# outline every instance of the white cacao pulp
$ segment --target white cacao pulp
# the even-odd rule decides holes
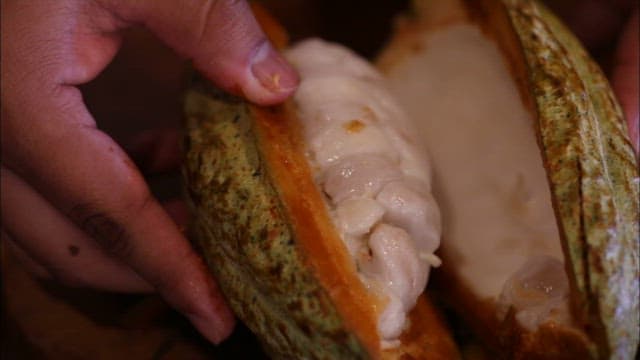
[[[336,226],[358,269],[363,284],[373,293],[384,300],[385,307],[379,310],[378,329],[384,346],[393,346],[404,329],[407,315],[426,286],[430,267],[440,261],[433,253],[440,244],[440,219],[438,207],[430,193],[430,179],[429,164],[423,149],[418,145],[412,125],[384,85],[383,77],[367,62],[342,46],[313,39],[300,43],[285,54],[301,75],[300,87],[294,97],[307,146],[307,156],[315,175],[317,185],[326,196],[327,206]]]

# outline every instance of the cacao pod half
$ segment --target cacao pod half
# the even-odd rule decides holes
[[[638,342],[638,169],[619,108],[602,73],[565,27],[538,2],[521,0],[467,2],[463,1],[414,1],[413,10],[404,20],[377,63],[387,75],[389,86],[414,121],[434,163],[434,195],[443,208],[443,269],[439,288],[482,339],[498,353],[512,357],[569,358],[633,358]],[[376,300],[360,281],[356,268],[329,215],[324,196],[316,183],[294,104],[262,109],[222,93],[197,80],[186,95],[187,128],[185,178],[194,219],[192,233],[236,314],[257,334],[270,354],[280,358],[454,358],[459,357],[442,321],[426,299],[419,298],[397,346],[383,350],[377,328]],[[453,66],[462,56],[470,63],[486,64],[475,51],[499,54],[481,73],[499,72],[506,91],[484,100],[464,113],[465,88],[455,87],[457,77],[465,77],[474,66]],[[491,224],[473,214],[492,213],[494,205],[501,209]],[[487,89],[500,87],[491,77],[480,77],[480,86]],[[484,206],[477,192],[505,201]],[[553,298],[564,280],[568,290]],[[476,226],[459,236],[458,227]],[[488,117],[505,121],[479,123]],[[485,184],[473,194],[474,184]],[[433,60],[446,53],[450,58]],[[480,115],[483,107],[490,115]]]

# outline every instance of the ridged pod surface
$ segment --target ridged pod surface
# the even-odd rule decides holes
[[[372,302],[356,275],[356,271],[330,222],[320,193],[315,187],[296,134],[294,120],[286,115],[286,108],[256,108],[207,86],[202,80],[190,89],[185,100],[188,133],[185,142],[186,158],[184,170],[189,202],[194,215],[191,235],[210,267],[235,313],[258,335],[266,351],[276,358],[325,358],[330,359],[371,358],[422,358],[428,354],[435,359],[456,359],[458,355],[452,340],[432,306],[426,299],[420,299],[411,315],[411,324],[401,337],[402,346],[382,351],[376,332],[376,317],[372,310]]]
[[[621,110],[605,77],[574,36],[546,9],[535,2],[509,0],[505,2],[525,55],[531,94],[535,99],[541,148],[554,197],[554,205],[565,245],[565,257],[574,287],[575,312],[581,322],[599,343],[599,355],[604,358],[631,358],[638,347],[639,323],[639,265],[638,261],[639,227],[639,181],[637,164],[628,135]]]
[[[312,178],[306,165],[300,165],[302,151],[295,124],[287,128],[287,108],[258,109],[196,81],[186,96],[187,136],[185,174],[188,196],[194,215],[192,233],[236,314],[258,335],[271,355],[280,358],[353,358],[410,356],[414,358],[456,358],[451,339],[444,335],[421,338],[411,346],[420,348],[413,352],[385,355],[375,350],[379,343],[365,293],[350,270],[331,272],[348,263],[343,249],[334,254],[329,248],[336,244],[335,231],[327,227],[327,215],[311,182],[295,182],[301,178]],[[637,348],[639,323],[638,256],[639,179],[637,165],[620,110],[605,77],[567,29],[538,2],[526,0],[466,2],[469,12],[496,38],[512,68],[526,104],[535,115],[535,127],[552,194],[572,290],[572,311],[589,340],[570,329],[545,328],[534,334],[524,334],[512,343],[526,350],[510,349],[515,357],[544,357],[545,351],[561,349],[566,338],[567,349],[596,358],[631,359]],[[412,322],[412,337],[438,321],[432,310],[424,311],[423,300],[417,313],[430,319]],[[444,1],[414,1],[414,17],[421,17],[429,8]],[[498,337],[523,330],[502,327]],[[285,156],[289,151],[299,152],[299,156]],[[546,343],[558,348],[542,349]],[[392,42],[389,47],[402,47]]]
[[[541,2],[530,0],[484,0],[480,1],[458,1],[466,8],[462,17],[476,24],[498,44],[520,90],[523,102],[532,114],[537,140],[545,167],[571,287],[571,309],[577,324],[576,328],[545,324],[535,332],[523,330],[511,316],[501,323],[496,323],[494,303],[476,298],[455,274],[455,264],[445,262],[444,267],[451,290],[449,294],[471,320],[480,336],[511,358],[595,358],[632,359],[636,354],[640,329],[639,252],[639,183],[638,164],[629,139],[621,110],[603,73],[568,29]],[[379,59],[380,67],[391,70],[412,55],[411,44],[421,31],[432,31],[453,21],[460,21],[460,14],[447,10],[450,15],[438,17],[435,13],[457,1],[415,0],[413,4],[414,11]]]
[[[258,334],[270,334],[261,338],[267,350],[279,358],[357,358],[363,356],[364,350],[354,336],[348,333],[326,292],[316,280],[299,253],[289,218],[269,177],[269,170],[262,155],[249,106],[244,102],[203,86],[195,86],[186,96],[186,108],[188,135],[185,145],[187,153],[185,172],[191,204],[195,211],[193,235],[236,314]]]

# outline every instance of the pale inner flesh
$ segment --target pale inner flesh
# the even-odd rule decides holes
[[[516,317],[522,325],[531,329],[548,320],[565,323],[571,321],[567,310],[568,282],[562,263],[563,255],[540,151],[536,143],[532,114],[526,111],[502,54],[497,45],[472,24],[459,23],[422,33],[414,46],[417,50],[397,61],[388,71],[388,83],[392,92],[417,125],[419,135],[429,154],[432,163],[434,193],[442,213],[443,239],[442,250],[446,263],[478,298],[496,300],[499,318],[512,306],[517,310]]]
[[[325,196],[328,211],[358,270],[358,274],[365,287],[379,299],[378,328],[383,347],[396,345],[398,337],[407,325],[406,316],[426,286],[430,266],[439,265],[439,260],[433,253],[440,244],[440,218],[438,208],[431,194],[429,164],[424,151],[417,143],[414,129],[385,86],[383,78],[373,66],[344,47],[315,39],[311,39],[298,44],[284,54],[300,73],[301,82],[294,99],[307,147],[307,157],[314,173],[316,183]]]

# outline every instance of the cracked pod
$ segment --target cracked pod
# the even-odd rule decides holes
[[[424,358],[449,359],[459,357],[447,329],[423,293],[431,266],[439,266],[439,259],[433,253],[439,244],[440,222],[438,209],[430,192],[429,164],[410,129],[410,124],[385,87],[383,78],[373,66],[344,47],[319,40],[309,40],[287,50],[286,55],[301,73],[301,85],[292,102],[278,107],[260,108],[224,94],[210,87],[201,79],[195,81],[186,98],[187,131],[185,176],[194,217],[193,235],[235,313],[257,334],[269,354],[278,358]]]
[[[187,96],[188,131],[186,172],[190,201],[195,210],[193,233],[234,311],[259,336],[269,354],[279,358],[337,358],[396,357],[403,353],[422,358],[428,351],[445,359],[457,357],[453,343],[432,307],[425,298],[418,298],[397,344],[391,344],[384,351],[378,330],[378,307],[383,308],[380,298],[365,288],[347,247],[342,241],[327,209],[326,201],[315,183],[299,138],[293,130],[300,126],[286,108],[257,108],[203,86],[194,86]]]
[[[513,0],[489,1],[414,1],[414,13],[404,18],[379,60],[393,93],[412,118],[417,119],[420,134],[432,158],[434,194],[441,206],[443,222],[442,249],[443,263],[441,287],[445,299],[453,305],[488,345],[507,358],[592,358],[633,359],[638,347],[639,320],[638,259],[638,169],[622,114],[604,75],[567,29],[549,11],[536,1]]]
[[[187,131],[185,176],[194,219],[193,234],[235,313],[256,333],[272,356],[282,358],[457,358],[455,347],[429,302],[419,295],[431,267],[440,261],[432,254],[441,239],[437,201],[442,215],[442,292],[485,343],[506,358],[633,358],[638,343],[638,172],[618,107],[603,76],[570,34],[543,8],[531,1],[417,1],[378,60],[386,80],[347,51],[318,41],[305,43],[286,54],[302,74],[303,83],[292,102],[280,107],[258,108],[214,90],[201,80],[194,83],[186,98]],[[412,124],[404,124],[402,110],[407,110]],[[387,87],[402,106],[394,105]]]

